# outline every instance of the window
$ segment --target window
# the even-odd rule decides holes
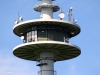
[[[47,41],[45,40],[51,41],[49,40],[58,41],[64,41],[64,36],[65,38],[66,39],[71,37],[71,36],[70,32],[67,27],[65,27],[54,25],[36,25],[38,26],[33,26],[29,27],[26,29],[25,30],[24,34],[25,32],[24,37],[25,35],[25,42],[29,42],[42,41]]]
[[[46,40],[47,40],[47,30],[45,29],[38,29],[38,41],[41,40],[41,41]]]
[[[27,42],[31,42],[32,40],[32,32],[28,32],[27,35]]]
[[[32,40],[34,43],[35,39],[35,31],[32,31]]]

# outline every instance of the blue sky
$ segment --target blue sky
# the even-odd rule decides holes
[[[100,0],[57,0],[53,3],[58,5],[63,8],[62,9],[63,11],[66,15],[64,19],[65,20],[67,20],[67,13],[69,8],[72,7],[73,7],[73,11],[74,17],[75,18],[78,20],[78,23],[81,28],[81,33],[71,39],[70,38],[70,43],[74,44],[80,47],[81,49],[81,54],[79,57],[72,59],[64,61],[56,62],[55,65],[55,70],[57,71],[57,75],[100,75],[100,40],[99,42],[100,34],[100,12]],[[18,45],[22,43],[22,41],[18,36],[14,35],[13,31],[14,21],[17,19],[18,15],[17,17],[18,11],[22,17],[23,15],[24,21],[27,20],[36,19],[40,18],[40,13],[37,12],[33,10],[33,7],[38,4],[39,4],[38,0],[1,0],[0,3],[0,42],[0,75],[38,75],[39,67],[36,66],[36,62],[25,60],[15,57],[12,52],[13,48]],[[53,14],[55,19],[59,19],[58,17],[59,11]]]

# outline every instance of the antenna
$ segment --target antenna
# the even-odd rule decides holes
[[[19,20],[23,22],[23,17],[21,16],[20,15]]]
[[[22,21],[23,23],[23,19],[22,16],[19,15],[19,11],[18,13],[18,20],[15,20],[15,24],[17,24],[21,22]]]
[[[66,15],[62,12],[62,8],[60,8],[60,10],[59,17],[61,21],[65,16]]]
[[[76,24],[77,22],[77,20],[75,19],[73,19],[73,23]]]
[[[67,14],[68,16],[68,21],[72,22],[71,21],[72,13],[73,6],[72,8],[71,6]]]
[[[19,11],[18,14],[18,23],[22,21],[23,23],[23,17],[19,15]]]
[[[19,19],[20,15],[19,17],[19,11],[18,14],[18,22],[19,24]]]

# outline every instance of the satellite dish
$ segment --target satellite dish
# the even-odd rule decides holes
[[[22,21],[23,21],[23,17],[21,16],[19,16],[19,20]]]
[[[21,39],[24,40],[24,36],[21,36]]]
[[[19,21],[15,20],[15,24],[18,24],[18,22]]]
[[[62,8],[60,8],[59,18],[62,20],[63,17],[64,19],[65,15],[62,11]]]
[[[65,14],[62,12],[60,12],[59,16],[61,19],[65,17]]]

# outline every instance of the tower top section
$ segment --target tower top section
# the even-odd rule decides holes
[[[53,12],[59,11],[60,7],[59,9],[59,6],[51,4],[53,3],[51,2],[55,0],[39,0],[42,1],[42,4],[38,5],[37,4],[34,8],[35,11],[40,12],[41,12],[41,14],[40,18],[43,19],[52,19],[53,17]]]
[[[18,45],[20,46],[15,47],[13,52],[16,57],[17,55],[17,57],[29,60],[37,61],[38,59],[42,60],[43,58],[43,61],[45,57],[48,58],[48,57],[47,53],[51,55],[52,56],[53,54],[53,58],[50,57],[48,60],[50,59],[50,60],[54,59],[53,60],[59,61],[71,59],[76,57],[81,54],[80,48],[79,48],[76,46],[69,43],[69,39],[79,34],[80,32],[80,27],[76,24],[76,20],[75,19],[72,23],[72,7],[69,9],[68,14],[68,20],[66,21],[62,20],[65,16],[65,15],[61,9],[59,16],[60,20],[56,19],[53,19],[53,13],[59,11],[60,7],[56,5],[53,4],[53,1],[55,0],[38,0],[41,1],[41,4],[35,6],[34,9],[37,12],[41,12],[40,19],[28,20],[28,21],[19,22],[19,21],[19,17],[21,21],[21,19],[23,18],[18,16],[18,21],[19,23],[16,24],[13,29],[14,33],[20,37],[23,41],[24,44]],[[41,74],[44,75],[46,74]],[[51,73],[50,75],[52,75]]]

